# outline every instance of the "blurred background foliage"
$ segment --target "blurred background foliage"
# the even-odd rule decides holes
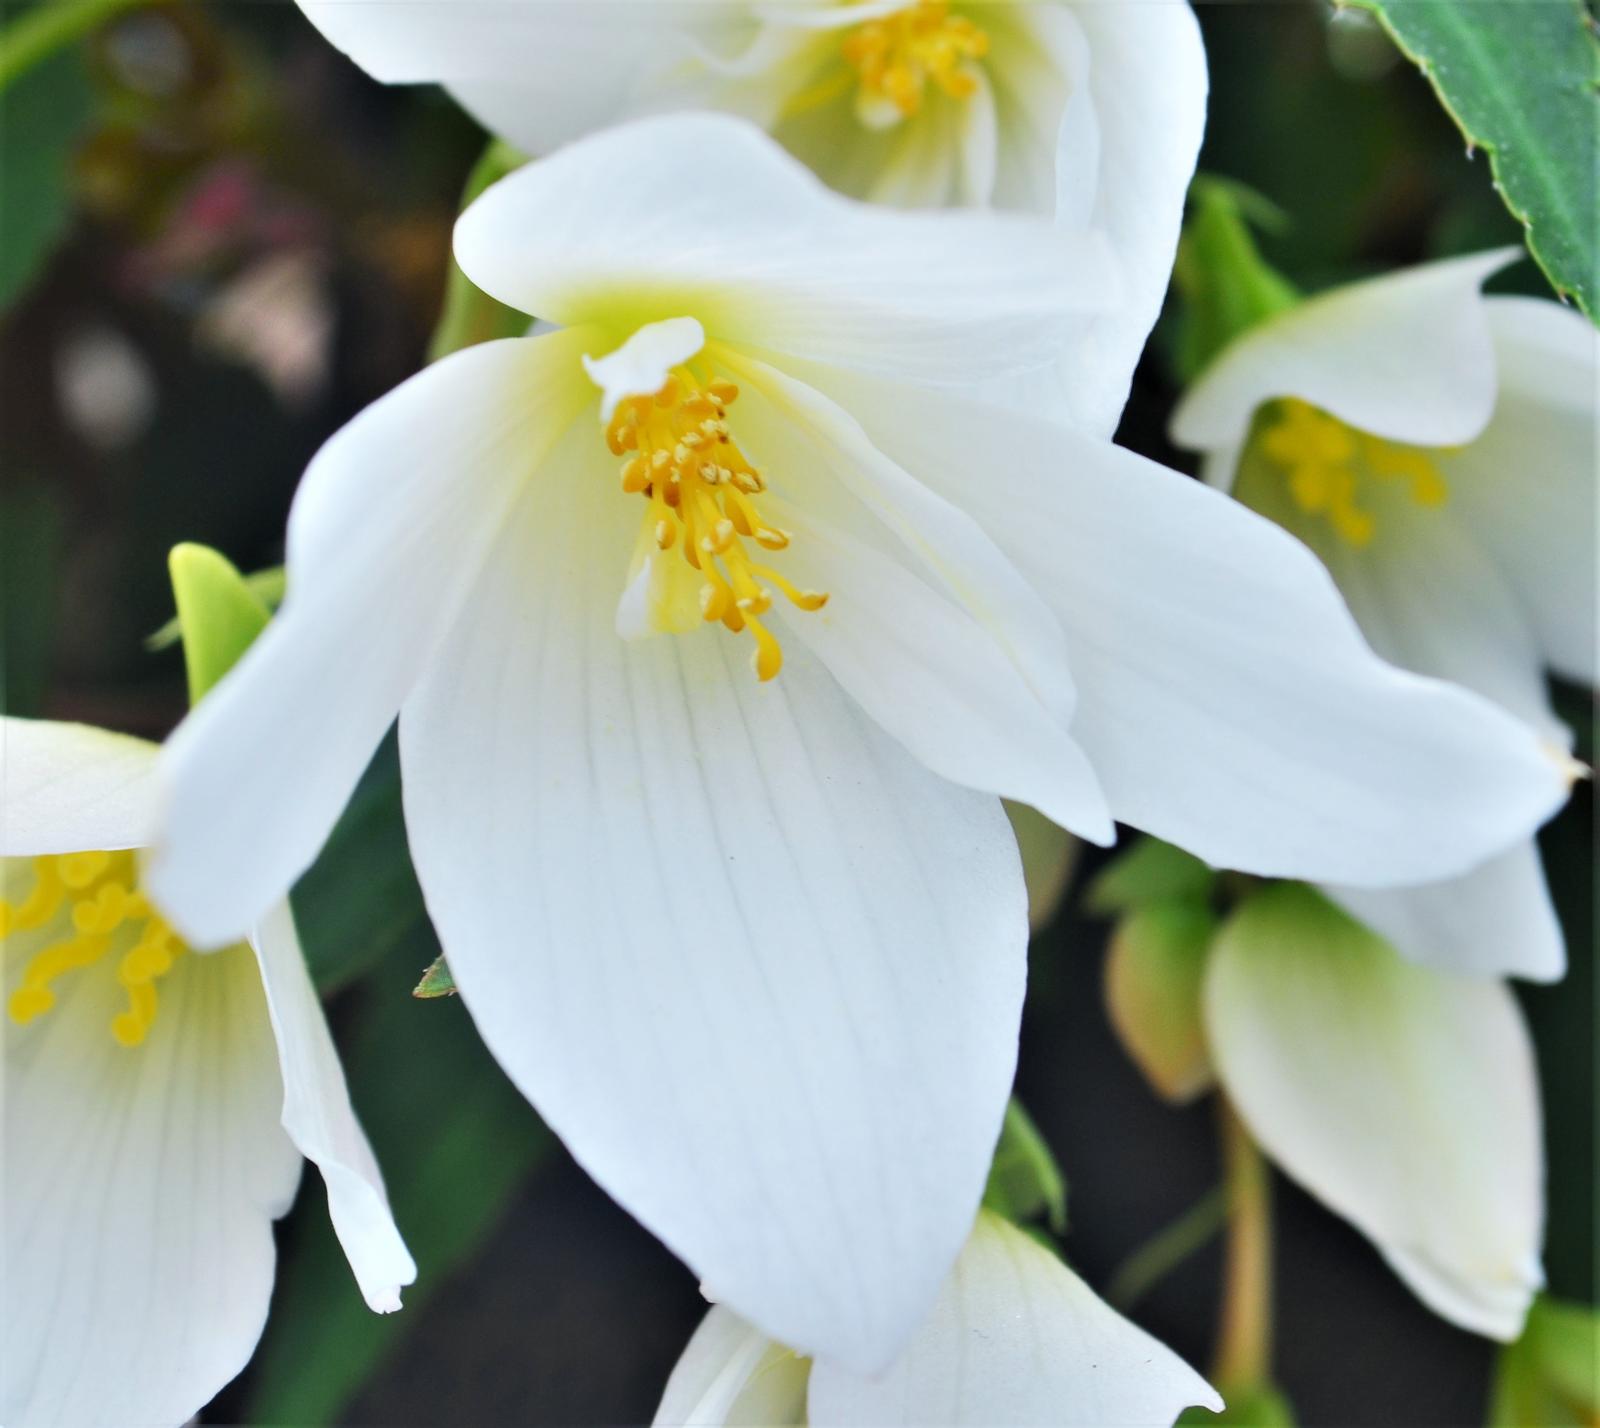
[[[288,1],[191,0],[124,7],[0,91],[0,644],[6,711],[102,724],[159,739],[185,709],[181,655],[146,643],[172,615],[165,554],[183,539],[214,545],[247,572],[279,563],[285,514],[299,473],[322,439],[425,361],[447,284],[450,226],[485,139],[440,93],[379,87],[325,45]],[[400,1316],[368,1315],[333,1241],[314,1174],[279,1233],[283,1259],[270,1327],[254,1364],[203,1419],[259,1423],[604,1423],[645,1419],[702,1308],[692,1276],[584,1177],[488,1058],[454,998],[415,999],[410,991],[438,952],[407,860],[393,739],[380,750],[325,854],[294,893],[308,953],[330,1004],[353,1090],[422,1273]],[[1542,840],[1573,955],[1565,984],[1522,991],[1540,1050],[1550,1146],[1550,1289],[1560,1298],[1496,1370],[1495,1346],[1451,1328],[1418,1306],[1359,1235],[1279,1179],[1278,1379],[1302,1424],[1464,1424],[1497,1423],[1577,1422],[1593,1337],[1595,1112],[1592,785],[1585,785]],[[1443,254],[1519,241],[1520,231],[1434,95],[1369,17],[1295,0],[1201,6],[1214,93],[1202,170],[1247,185],[1263,254],[1302,290]],[[1089,851],[1035,939],[1018,1092],[1071,1185],[1066,1254],[1090,1280],[1197,1365],[1210,1359],[1217,1287],[1217,1152],[1210,1104],[1175,1110],[1156,1099],[1115,1040],[1102,986],[1109,923],[1081,895],[1105,860]],[[1141,366],[1120,440],[1181,467],[1162,435],[1185,363],[1184,312],[1173,301]],[[1176,1221],[1193,1252],[1159,1276],[1139,1249]],[[1560,706],[1594,759],[1589,695],[1563,689]],[[1534,264],[1522,263],[1499,285],[1547,293]],[[31,10],[4,3],[8,24]]]

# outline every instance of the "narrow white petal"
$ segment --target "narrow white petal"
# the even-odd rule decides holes
[[[1537,1083],[1530,1041],[1514,999],[1503,984],[1418,968],[1304,888],[1285,886],[1260,895],[1227,926],[1213,949],[1205,993],[1208,1034],[1221,1080],[1255,1138],[1286,1171],[1367,1235],[1430,1308],[1461,1326],[1498,1339],[1513,1340],[1540,1283],[1543,1165]]]
[[[1375,886],[1451,876],[1528,836],[1566,797],[1566,761],[1526,726],[1468,692],[1396,670],[1367,648],[1326,572],[1306,548],[1276,526],[1210,489],[1121,449],[1036,417],[996,413],[945,393],[937,399],[898,384],[856,377],[848,385],[872,442],[952,504],[971,512],[1053,609],[1065,630],[1077,694],[1071,733],[1088,754],[1115,816],[1187,848],[1217,866]]]
[[[423,371],[357,416],[321,449],[301,484],[289,522],[288,597],[277,617],[240,663],[181,725],[161,753],[165,819],[148,874],[149,886],[190,941],[209,946],[237,938],[279,901],[313,859],[406,693],[447,633],[484,553],[553,442],[595,396],[580,364],[595,335],[576,331],[471,347]]]
[[[638,121],[584,139],[503,179],[470,207],[456,224],[455,255],[474,283],[514,307],[560,323],[623,322],[629,331],[643,322],[687,315],[700,319],[709,337],[952,385],[1049,363],[1063,343],[1062,315],[1102,309],[1117,299],[1109,253],[1095,237],[1062,234],[1046,223],[1017,216],[976,213],[899,214],[840,197],[753,126],[723,115],[681,114]]]
[[[0,857],[138,847],[150,841],[155,810],[154,783],[155,746],[143,740],[86,725],[6,717],[0,720]]]
[[[626,644],[612,630],[616,587],[637,513],[605,477],[575,482],[520,510],[445,656],[408,702],[400,720],[408,827],[419,874],[463,997],[494,1055],[596,1180],[689,1262],[714,1297],[786,1343],[876,1370],[889,1361],[933,1300],[978,1201],[1013,1073],[1026,941],[1025,897],[1014,842],[998,802],[930,776],[864,717],[798,647],[777,680],[759,685],[748,668],[748,643],[717,629]],[[573,444],[567,459],[579,470],[591,446]]]
[[[351,1105],[343,1071],[305,962],[287,902],[270,912],[252,936],[276,1041],[284,1092],[281,1123],[301,1154],[318,1165],[326,1185],[330,1217],[369,1307],[384,1314],[400,1308],[400,1288],[415,1281],[416,1267],[393,1221],[379,1169]]]
[[[1480,286],[1487,277],[1523,254],[1518,248],[1441,261],[1324,292],[1249,331],[1213,361],[1181,402],[1170,425],[1174,442],[1191,449],[1207,450],[1232,443],[1244,434],[1257,407],[1272,398],[1297,396],[1361,429],[1394,440],[1424,445],[1455,445],[1477,437],[1488,422],[1496,397],[1495,357]]]
[[[724,1425],[758,1424],[770,1428],[801,1428],[806,1424],[806,1394],[811,1362],[774,1341],[722,1305],[710,1308],[674,1367],[653,1421],[655,1428],[720,1428]]]
[[[694,318],[673,318],[645,325],[634,332],[623,345],[598,357],[585,354],[582,363],[591,380],[601,391],[600,418],[608,422],[621,401],[630,396],[653,395],[661,390],[673,368],[695,356],[704,345],[704,330]]]
[[[816,1428],[928,1428],[938,1425],[1070,1425],[1085,1428],[1168,1428],[1185,1408],[1195,1405],[1220,1411],[1223,1402],[1198,1374],[1151,1336],[1116,1313],[1061,1261],[1018,1229],[988,1212],[981,1215],[931,1314],[888,1373],[871,1380],[857,1377],[823,1360],[812,1367],[808,1420]]]
[[[108,1025],[124,1003],[113,964],[95,964],[58,981],[58,1006],[26,1027],[4,1027],[4,1284],[0,1288],[0,1419],[9,1425],[173,1425],[187,1420],[245,1366],[265,1323],[274,1270],[272,1220],[288,1209],[299,1176],[300,1156],[277,1123],[281,1090],[260,980],[247,949],[233,948],[209,957],[186,957],[161,983],[159,1012],[143,1046],[125,1049],[113,1040]],[[23,966],[7,945],[7,995]]]
[[[1324,888],[1331,898],[1394,945],[1408,959],[1437,969],[1473,976],[1511,976],[1546,982],[1559,980],[1567,970],[1564,936],[1550,896],[1536,845],[1531,840],[1462,875],[1440,883],[1385,889]]]

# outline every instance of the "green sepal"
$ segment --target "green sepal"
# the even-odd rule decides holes
[[[264,602],[269,611],[275,611],[281,604],[286,593],[287,577],[285,567],[275,566],[241,576],[245,585]],[[153,633],[145,638],[144,648],[153,653],[176,645],[183,636],[178,616],[174,616]]]
[[[458,991],[450,969],[444,956],[440,955],[430,964],[413,990],[412,995],[417,998],[424,999],[455,995]]]
[[[1173,363],[1180,383],[1187,385],[1226,347],[1253,326],[1297,304],[1301,296],[1292,283],[1264,260],[1256,246],[1250,227],[1270,229],[1284,225],[1284,217],[1269,201],[1241,184],[1201,174],[1192,182],[1189,193],[1189,214],[1178,246],[1173,281],[1181,300],[1173,340]]]
[[[1158,1096],[1179,1105],[1193,1100],[1213,1084],[1215,1077],[1207,1045],[1202,1009],[1202,988],[1209,951],[1218,927],[1218,917],[1207,901],[1191,897],[1152,901],[1133,908],[1117,922],[1105,965],[1105,995],[1109,1017],[1122,1045]]]
[[[271,620],[269,607],[224,556],[208,547],[190,542],[174,546],[169,556],[169,571],[181,629],[191,708],[222,679]]]
[[[1090,884],[1084,901],[1089,911],[1100,916],[1114,915],[1159,902],[1176,900],[1205,902],[1211,899],[1218,874],[1198,857],[1148,835],[1112,861]]]
[[[531,324],[530,316],[495,300],[476,286],[452,258],[449,265],[442,311],[429,344],[429,362],[492,339],[525,335]],[[469,175],[461,200],[462,211],[495,183],[527,162],[527,157],[503,141],[491,141]]]
[[[1489,1428],[1575,1428],[1600,1422],[1600,1313],[1590,1306],[1541,1297],[1532,1306],[1520,1338],[1499,1352],[1488,1420]]]
[[[1043,1216],[1052,1233],[1060,1237],[1067,1228],[1067,1189],[1065,1180],[1045,1140],[1020,1103],[1013,1099],[1008,1105],[983,1198],[984,1207],[1025,1229],[1027,1222]]]

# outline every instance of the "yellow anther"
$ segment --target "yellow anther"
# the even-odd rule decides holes
[[[707,394],[715,401],[724,406],[732,405],[737,399],[739,394],[739,387],[730,380],[718,378],[711,381],[705,389]]]
[[[791,536],[786,532],[776,528],[762,526],[754,531],[754,538],[758,544],[769,550],[778,551],[785,549],[790,544]]]
[[[35,883],[28,897],[18,906],[0,900],[0,939],[12,934],[41,926],[54,917],[65,898],[66,892],[60,876],[57,857],[46,856],[33,859]]]
[[[660,549],[664,551],[672,546],[676,538],[677,528],[675,523],[666,518],[656,520],[653,533],[655,542]]]
[[[744,621],[745,626],[755,638],[757,647],[752,659],[752,665],[760,681],[765,682],[775,677],[781,671],[783,659],[781,647],[778,642],[757,619],[747,615]]]
[[[650,464],[643,455],[636,455],[624,465],[622,472],[622,490],[628,494],[636,494],[645,490],[650,483]]]
[[[989,36],[969,19],[951,14],[948,0],[917,0],[901,9],[858,26],[848,34],[842,46],[844,59],[856,72],[858,84],[858,109],[867,123],[882,123],[883,106],[889,106],[889,117],[911,118],[921,110],[927,86],[931,83],[953,99],[966,100],[978,91],[978,80],[970,65],[988,53]],[[819,98],[832,98],[833,86],[826,86]]]
[[[8,1004],[8,1012],[13,1021],[24,1025],[53,1008],[55,1004],[55,997],[48,987],[24,985],[13,993]]]
[[[58,864],[61,881],[68,889],[83,890],[96,881],[110,864],[111,854],[104,852],[80,852],[60,855]]]

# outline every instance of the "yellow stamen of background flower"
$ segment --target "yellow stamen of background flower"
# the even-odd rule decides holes
[[[844,59],[856,71],[862,99],[887,102],[908,119],[922,108],[926,86],[931,83],[953,98],[966,99],[976,92],[977,81],[968,64],[988,54],[989,35],[970,20],[951,14],[947,0],[919,0],[906,8],[862,24],[848,33],[843,45]]]
[[[55,983],[66,974],[98,964],[120,947],[116,973],[128,1005],[111,1020],[110,1032],[121,1045],[132,1047],[144,1042],[160,1004],[155,982],[168,973],[186,948],[138,889],[136,858],[130,851],[46,855],[33,858],[34,887],[19,903],[0,901],[0,943],[32,931],[43,931],[51,940],[29,958],[20,981],[7,1002],[11,1020],[25,1025],[56,1006]]]
[[[622,401],[605,432],[610,451],[626,458],[621,469],[622,490],[649,502],[644,519],[650,538],[661,552],[675,550],[702,578],[698,596],[702,618],[736,633],[749,632],[756,644],[752,663],[761,681],[772,679],[782,667],[781,646],[758,618],[772,606],[771,585],[801,610],[819,610],[829,598],[825,593],[801,590],[750,556],[745,540],[767,550],[784,550],[790,534],[765,522],[756,499],[767,489],[763,476],[747,461],[731,434],[726,411],[739,397],[736,384],[721,378],[702,383],[686,368],[678,368],[656,394]]]
[[[1441,450],[1399,444],[1353,429],[1338,419],[1296,398],[1282,400],[1276,420],[1262,431],[1261,452],[1286,472],[1290,497],[1303,512],[1326,519],[1340,538],[1357,549],[1369,545],[1377,531],[1377,517],[1368,502],[1380,483],[1401,484],[1411,501],[1425,509],[1442,507],[1449,498],[1449,486],[1436,461]]]

